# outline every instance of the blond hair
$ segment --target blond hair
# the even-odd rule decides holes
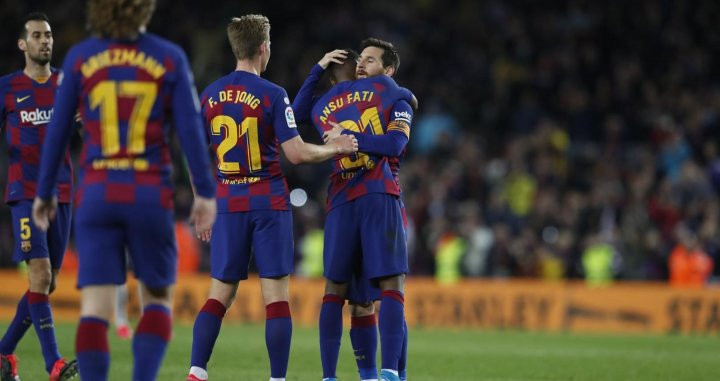
[[[257,54],[259,46],[270,39],[270,24],[268,18],[262,15],[256,15],[253,14],[240,17],[234,17],[228,25],[227,30],[228,37],[233,53],[237,60],[241,60],[251,58]]]

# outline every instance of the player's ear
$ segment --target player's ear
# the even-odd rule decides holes
[[[18,39],[18,47],[21,51],[25,52],[27,49],[27,44],[26,40],[22,39]]]
[[[258,49],[259,54],[261,54],[261,55],[266,53],[269,47],[269,42],[267,41],[263,41],[265,42],[262,42]]]
[[[385,68],[384,69],[385,74],[391,77],[394,75],[395,71],[395,70],[394,66],[389,66]]]

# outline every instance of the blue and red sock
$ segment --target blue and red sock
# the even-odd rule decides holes
[[[342,310],[344,303],[344,299],[336,295],[330,294],[326,294],[323,298],[319,321],[320,350],[323,373],[323,378],[335,378],[341,342],[342,332]]]
[[[374,314],[365,316],[351,318],[351,323],[350,336],[360,377],[362,380],[373,379],[378,379],[377,364],[376,362],[378,338],[376,316]]]
[[[6,355],[14,353],[18,343],[32,324],[32,319],[30,315],[27,299],[27,291],[20,300],[17,305],[15,316],[5,332],[5,334],[0,342],[0,354]]]
[[[82,317],[78,327],[75,346],[80,375],[83,380],[100,381],[108,379],[110,360],[108,339],[107,335],[108,325],[107,321],[99,318],[91,317]]]
[[[28,292],[27,297],[29,313],[32,319],[34,327],[40,343],[47,372],[50,372],[55,363],[61,357],[59,352],[55,336],[53,319],[49,301],[49,295],[41,293]]]
[[[265,334],[266,344],[270,361],[271,373],[271,378],[285,378],[287,372],[289,357],[292,332],[292,326],[290,309],[288,301],[279,301],[266,305],[266,321]]]
[[[163,359],[169,341],[171,336],[172,327],[172,323],[170,311],[167,307],[156,304],[152,304],[145,307],[140,321],[133,339],[132,345],[134,360],[133,381],[155,380]]]
[[[379,327],[381,346],[382,369],[398,370],[398,365],[404,339],[404,296],[400,291],[392,290],[382,291],[379,319]]]
[[[401,380],[407,380],[407,358],[408,338],[408,334],[407,321],[405,320],[403,321],[404,331],[403,344],[399,360],[398,367],[399,375]]]
[[[191,366],[196,366],[207,370],[207,364],[210,358],[217,338],[219,334],[222,322],[226,312],[226,307],[219,301],[215,299],[208,299],[198,314],[194,323],[193,332],[193,338],[191,356]]]

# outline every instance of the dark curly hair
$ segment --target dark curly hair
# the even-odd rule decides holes
[[[91,33],[100,37],[118,39],[131,39],[137,37],[140,28],[147,25],[155,9],[155,0],[89,0],[87,7],[87,26]]]

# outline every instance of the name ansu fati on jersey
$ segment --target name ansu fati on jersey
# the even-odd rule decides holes
[[[374,91],[355,91],[333,99],[323,109],[323,115],[319,117],[322,123],[327,123],[327,118],[329,114],[335,111],[343,108],[353,103],[365,101],[366,102],[371,102],[374,95]]]
[[[256,96],[243,90],[232,89],[228,89],[218,92],[218,96],[219,102],[226,103],[242,103],[247,105],[253,110],[257,108],[260,103],[260,99]],[[218,102],[213,99],[213,97],[209,97],[207,102],[212,109]]]

